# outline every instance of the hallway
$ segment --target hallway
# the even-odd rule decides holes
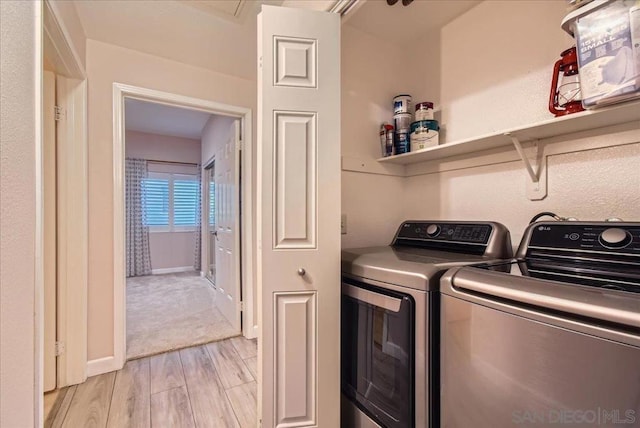
[[[257,385],[257,342],[240,336],[229,339],[140,359],[128,361],[122,370],[89,378],[85,383],[70,387],[62,391],[45,423],[45,428],[54,427],[170,427],[256,427]]]

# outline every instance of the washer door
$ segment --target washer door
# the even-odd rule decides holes
[[[385,427],[394,428],[412,427],[414,419],[414,349],[415,302],[410,295],[370,286],[347,279],[343,279],[342,288],[342,335],[341,342],[342,384],[343,394],[358,406],[358,408]]]

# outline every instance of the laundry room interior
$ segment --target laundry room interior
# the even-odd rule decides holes
[[[640,417],[640,0],[29,0],[0,0],[2,30],[2,344],[1,427],[129,426],[383,428],[507,428],[568,423],[588,427],[596,419],[635,427]],[[192,114],[194,129],[174,133],[186,120],[179,112]],[[145,247],[142,258],[129,249]]]
[[[610,426],[637,422],[638,329],[640,325],[638,291],[640,243],[640,104],[638,100],[640,61],[640,6],[635,2],[488,1],[439,3],[389,0],[367,3],[342,25],[341,147],[342,187],[341,423],[343,427],[505,427],[563,424]],[[615,360],[622,366],[613,369],[607,364]]]
[[[441,123],[440,145],[477,138],[554,119],[547,106],[553,65],[561,52],[576,42],[560,25],[567,12],[567,3],[562,1],[452,2],[460,11],[451,20],[429,27],[429,23],[443,17],[423,2],[417,1],[405,6],[373,1],[355,13],[342,28],[342,124],[342,213],[346,218],[347,232],[341,239],[344,248],[389,244],[400,221],[410,219],[489,220],[501,222],[511,231],[513,244],[517,245],[528,222],[537,212],[550,211],[562,217],[590,221],[610,219],[637,220],[640,216],[640,175],[637,171],[640,149],[638,130],[639,104],[630,102],[627,124],[615,119],[610,127],[594,121],[594,129],[548,137],[537,141],[539,146],[546,145],[546,197],[533,201],[526,195],[530,180],[523,162],[506,135],[502,148],[474,151],[473,147],[464,155],[401,165],[375,161],[381,157],[378,131],[381,123],[392,121],[394,95],[411,94],[414,104],[424,101],[434,102],[435,118]],[[402,19],[409,23],[398,32]],[[527,156],[536,159],[536,151],[531,150]]]

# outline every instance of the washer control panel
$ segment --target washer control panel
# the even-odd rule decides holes
[[[640,254],[640,223],[578,223],[574,224],[568,223],[555,224],[551,223],[541,223],[532,226],[531,235],[528,246],[555,249],[580,250],[604,252],[611,252],[631,254]]]
[[[468,244],[479,244],[486,245],[489,241],[492,230],[492,225],[479,223],[460,223],[411,221],[403,223],[400,228],[394,241],[401,240],[422,241],[431,242],[435,241]]]

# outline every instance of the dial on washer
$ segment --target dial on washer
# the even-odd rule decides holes
[[[440,226],[439,226],[435,224],[432,224],[427,227],[426,232],[429,237],[434,237],[438,236],[441,230]]]
[[[620,248],[624,248],[632,242],[632,235],[627,231],[623,229],[617,228],[610,228],[605,230],[601,233],[599,237],[599,241],[604,247],[614,249]]]

